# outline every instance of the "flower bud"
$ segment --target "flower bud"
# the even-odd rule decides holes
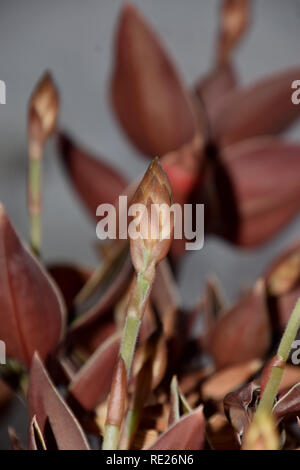
[[[227,61],[232,50],[238,43],[248,27],[250,14],[249,12],[250,6],[250,0],[224,0],[221,13],[221,21],[219,37],[219,61],[223,63]]]
[[[28,110],[28,134],[30,154],[32,158],[41,158],[42,148],[45,142],[55,130],[59,107],[59,95],[53,80],[49,72],[46,72],[37,85],[30,99]]]
[[[157,264],[165,257],[171,245],[174,222],[174,214],[169,210],[172,204],[171,189],[168,179],[157,158],[155,158],[150,165],[143,178],[134,196],[130,209],[137,208],[138,216],[133,219],[129,225],[129,231],[131,254],[134,266],[137,272],[144,271],[148,266]]]

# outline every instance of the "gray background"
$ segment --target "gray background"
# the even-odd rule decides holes
[[[81,142],[132,178],[143,172],[147,163],[125,139],[113,117],[107,97],[107,84],[111,68],[113,35],[121,0],[0,0],[0,78],[7,83],[7,104],[0,107],[0,197],[20,235],[27,240],[26,187],[26,106],[33,86],[46,68],[52,70],[62,95],[61,126],[72,132]],[[156,28],[189,85],[208,70],[212,60],[217,22],[218,0],[134,0],[149,20]],[[256,0],[254,4],[253,25],[236,56],[236,64],[242,80],[245,84],[266,74],[288,66],[299,65],[300,0]],[[93,250],[95,239],[95,227],[77,202],[63,176],[53,144],[49,144],[44,166],[44,228],[43,255],[46,261],[62,260],[95,265],[96,259]],[[206,239],[204,249],[185,258],[180,283],[183,299],[190,306],[200,294],[207,274],[216,273],[224,285],[229,298],[233,301],[240,289],[250,284],[262,271],[267,262],[283,247],[296,238],[299,231],[300,221],[299,217],[272,242],[257,251],[241,252],[217,239]],[[0,449],[7,446],[7,421],[24,433],[21,416],[25,413],[18,402],[2,419],[0,434]],[[292,140],[300,140],[300,126],[296,124],[286,137]]]

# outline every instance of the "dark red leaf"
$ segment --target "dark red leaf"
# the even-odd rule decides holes
[[[109,338],[102,344],[98,348],[74,377],[69,388],[70,393],[74,396],[81,406],[87,410],[92,410],[107,397],[110,389],[115,366],[120,346],[121,339],[119,332]]]
[[[87,268],[63,264],[55,264],[47,267],[48,271],[60,289],[65,301],[68,310],[71,306],[75,297],[82,288],[89,278],[91,274],[91,270]]]
[[[300,243],[298,242],[290,247],[275,260],[267,271],[265,275],[267,289],[270,300],[270,306],[275,327],[281,332],[283,332],[286,326],[291,313],[297,300],[300,296]]]
[[[259,388],[254,382],[250,382],[238,390],[230,393],[225,396],[224,401],[224,411],[235,430],[240,443],[245,430],[249,424],[252,418],[258,399],[258,392]]]
[[[271,341],[270,323],[266,307],[265,296],[265,289],[263,281],[259,280],[251,292],[247,294],[231,309],[223,314],[216,323],[209,337],[207,346],[216,364],[217,368],[221,368],[248,361],[258,358],[263,358],[267,352]]]
[[[109,311],[121,297],[128,285],[133,271],[132,264],[129,255],[128,245],[126,243],[120,250],[117,246],[112,258],[103,261],[103,264],[97,269],[77,296],[74,303],[74,313],[76,318],[71,328],[70,335],[77,333],[80,329],[92,324]]]
[[[286,417],[296,416],[300,414],[300,382],[292,387],[289,391],[282,396],[275,405],[273,409],[273,412],[276,418],[280,420]]]
[[[206,112],[206,115],[208,119],[208,132],[210,133],[215,127],[215,120],[217,119],[220,101],[224,99],[227,95],[235,89],[237,85],[237,81],[235,72],[231,63],[225,63],[218,66],[196,84],[195,89],[196,98],[200,99],[200,102],[203,106]]]
[[[217,195],[211,205],[219,208],[219,213],[211,211],[210,218],[222,224],[215,230],[235,244],[245,247],[257,246],[267,241],[288,223],[298,212],[300,208],[300,186],[298,176],[300,168],[300,145],[284,143],[274,138],[257,138],[231,146],[221,152],[220,163],[216,171],[214,184],[217,189]],[[206,212],[210,213],[209,206]]]
[[[116,37],[115,62],[111,85],[112,101],[117,116],[121,124],[133,143],[144,153],[152,157],[161,156],[180,147],[193,139],[195,132],[195,118],[189,100],[174,66],[157,37],[135,6],[126,3],[123,7]]]
[[[96,210],[99,205],[103,203],[107,203],[114,204],[122,191],[126,186],[126,180],[115,170],[105,163],[79,147],[70,137],[63,133],[59,134],[59,150],[61,158],[68,176],[72,184],[76,190],[82,201],[90,213],[92,217],[96,218]]]
[[[31,367],[28,394],[28,401],[30,420],[35,416],[39,428],[43,436],[47,449],[49,449],[51,444],[53,445],[53,440],[59,450],[89,450],[88,444],[79,423],[54,386],[43,365],[37,353],[35,353]]]
[[[203,406],[200,406],[189,414],[185,415],[178,421],[167,429],[154,443],[148,450],[200,450],[203,448],[205,431],[205,421],[203,413]]]
[[[232,92],[232,93],[219,103],[219,109],[215,112],[219,116],[215,125],[214,134],[220,145],[225,146],[256,136],[263,135],[277,134],[285,130],[300,114],[300,107],[293,104],[291,98],[293,89],[291,87],[292,83],[300,74],[300,67],[281,72],[265,78],[246,88]]]
[[[44,359],[56,348],[62,336],[65,318],[65,310],[61,297],[52,281],[43,268],[22,243],[15,232],[3,207],[0,205],[0,257],[2,261],[0,267],[0,337],[6,344],[6,356],[19,360],[29,368],[34,351],[39,351],[40,356]]]

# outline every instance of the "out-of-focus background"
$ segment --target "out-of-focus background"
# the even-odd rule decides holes
[[[134,178],[144,171],[148,162],[130,145],[113,117],[107,92],[112,60],[113,36],[122,0],[25,0],[0,0],[0,79],[5,81],[7,86],[7,104],[0,106],[0,198],[20,235],[26,240],[28,228],[26,205],[26,110],[28,99],[35,84],[45,69],[51,69],[61,93],[62,105],[60,121],[61,127],[67,129],[84,145],[122,171],[128,178]],[[162,38],[189,86],[208,70],[213,58],[218,18],[219,0],[134,0]],[[46,262],[61,260],[94,266],[98,260],[93,250],[96,239],[95,226],[82,208],[65,178],[56,155],[55,144],[48,145],[44,161],[44,193],[43,256]],[[235,62],[243,84],[247,84],[264,75],[299,63],[300,0],[255,0],[252,25],[235,57]],[[242,252],[216,238],[206,238],[203,250],[187,256],[183,263],[180,279],[180,287],[184,303],[190,306],[202,292],[206,276],[215,272],[224,285],[228,298],[234,301],[240,289],[247,287],[263,270],[267,263],[285,246],[299,235],[300,217],[270,243],[255,251]],[[0,449],[8,447],[7,425],[14,426],[21,435],[25,435],[25,413],[22,405],[17,399],[0,419]],[[300,122],[285,137],[300,142]]]

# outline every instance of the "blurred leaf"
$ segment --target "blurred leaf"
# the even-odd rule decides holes
[[[278,333],[282,333],[286,326],[292,310],[297,300],[300,296],[300,245],[299,242],[290,247],[277,257],[266,272],[265,276],[270,308],[274,326]]]
[[[151,446],[148,450],[200,450],[203,448],[205,433],[205,421],[203,413],[203,406],[201,406],[190,413],[184,416],[178,421],[171,426],[161,435],[158,438]]]
[[[82,328],[84,328],[100,318],[112,308],[121,297],[129,284],[133,269],[129,254],[129,248],[127,244],[122,246],[121,249],[117,248],[114,257],[103,261],[101,265],[97,268],[74,300],[73,311],[75,318],[70,331],[70,336],[76,333]]]
[[[195,133],[195,117],[188,98],[180,79],[170,59],[156,35],[136,8],[130,4],[124,4],[122,11],[116,37],[115,56],[115,61],[111,84],[112,100],[115,112],[122,126],[129,137],[139,150],[152,157],[161,156],[171,151],[179,148],[193,138]]]
[[[57,446],[58,450],[89,450],[88,444],[81,428],[77,420],[58,392],[55,388],[48,375],[37,353],[35,353],[31,367],[28,394],[28,402],[30,419],[31,421],[35,415],[37,424],[43,436],[47,449]]]
[[[64,264],[55,264],[47,266],[47,270],[55,281],[59,288],[64,298],[66,305],[68,311],[72,305],[74,299],[78,293],[82,288],[89,278],[91,274],[91,270],[83,267]]]
[[[2,205],[0,211],[0,257],[2,261],[0,268],[0,337],[6,344],[6,353],[9,358],[17,359],[29,368],[34,351],[39,351],[40,356],[44,359],[56,348],[62,336],[65,319],[65,309],[61,297],[54,284],[41,265],[31,254],[21,242],[14,230]]]
[[[10,441],[10,449],[13,450],[24,450],[24,447],[20,439],[13,428],[9,427],[8,430],[9,437]]]
[[[240,243],[247,246],[256,245],[267,240],[286,224],[297,214],[300,208],[300,185],[297,175],[300,168],[300,146],[295,144],[287,144],[274,139],[253,142],[248,145],[231,147],[224,152],[223,161],[227,163],[227,170],[230,176],[238,208],[239,228],[238,239]]]
[[[151,298],[158,312],[161,323],[162,322],[164,333],[167,339],[173,336],[176,328],[180,299],[179,292],[171,268],[167,259],[164,259],[157,267],[155,281],[152,289]]]
[[[219,109],[216,111],[218,118],[215,124],[214,135],[221,146],[226,146],[253,137],[273,134],[277,134],[283,131],[299,117],[300,113],[300,107],[293,104],[291,98],[292,93],[291,84],[300,73],[299,67],[279,72],[261,80],[246,88],[240,90],[234,91],[219,103]]]
[[[214,400],[216,401],[223,400],[226,395],[231,391],[241,386],[257,373],[261,367],[262,363],[259,359],[254,359],[249,361],[231,366],[217,372],[207,379],[206,379],[201,388],[202,397],[206,400]]]
[[[115,170],[99,159],[91,155],[86,151],[81,148],[66,134],[60,132],[58,144],[60,156],[68,176],[72,184],[76,190],[82,201],[92,217],[96,219],[96,210],[99,205],[105,203],[115,204],[116,200],[126,186],[126,180]]]
[[[226,367],[259,358],[264,358],[270,346],[271,338],[270,324],[265,299],[265,290],[263,280],[258,280],[251,292],[247,294],[232,308],[223,314],[217,321],[209,336],[207,347],[214,360],[216,367],[220,369]],[[259,338],[259,343],[256,339]]]
[[[217,412],[208,419],[206,429],[206,437],[211,449],[216,450],[239,450],[240,447],[237,441],[233,428],[223,414]]]
[[[208,74],[197,82],[194,91],[197,99],[199,99],[205,110],[207,119],[208,133],[210,134],[214,128],[216,120],[218,116],[219,103],[231,92],[237,87],[236,73],[231,63],[225,63],[216,67]]]
[[[297,175],[300,168],[300,146],[296,144],[285,143],[275,138],[257,138],[233,145],[222,151],[215,169],[213,180],[207,186],[206,192],[213,191],[207,202],[207,212],[212,222],[219,223],[212,230],[237,245],[244,247],[255,247],[267,241],[276,234],[297,214],[300,208],[300,187]]]
[[[236,391],[228,393],[225,397],[223,402],[224,408],[225,413],[236,432],[240,443],[243,435],[251,420],[257,404],[259,395],[259,387],[252,381],[242,387]]]
[[[119,333],[116,333],[108,338],[94,353],[75,375],[69,387],[69,391],[81,405],[86,410],[92,410],[107,397],[110,389],[115,366],[120,346],[121,338]]]
[[[273,413],[275,417],[279,420],[293,416],[295,417],[300,414],[300,383],[295,384],[289,391],[282,396],[278,400],[273,408]]]
[[[178,378],[174,375],[171,382],[170,391],[170,408],[169,425],[173,424],[180,419],[180,416],[191,412],[192,410],[184,396],[180,391],[177,379]]]

